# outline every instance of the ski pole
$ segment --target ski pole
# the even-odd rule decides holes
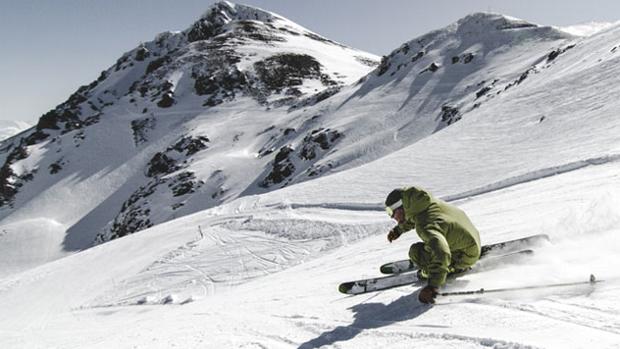
[[[605,280],[597,280],[593,274],[591,273],[589,281],[576,282],[551,284],[531,286],[491,289],[487,290],[483,288],[477,290],[439,293],[440,296],[450,296],[469,295],[489,293],[505,292],[512,291],[526,290],[546,288],[571,286],[588,284],[593,285],[597,283],[603,282]]]

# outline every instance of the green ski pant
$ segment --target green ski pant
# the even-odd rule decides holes
[[[458,272],[469,269],[471,267],[480,259],[480,251],[476,245],[474,245],[468,249],[451,252],[451,259],[450,264],[448,267],[448,273]],[[432,256],[430,250],[425,248],[425,245],[422,241],[411,245],[409,252],[409,256],[411,260],[422,272],[422,273],[426,278],[434,271],[428,270],[428,266],[431,264]]]

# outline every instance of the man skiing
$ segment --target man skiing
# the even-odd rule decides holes
[[[398,225],[389,232],[387,237],[389,242],[397,239],[404,233],[415,228],[418,235],[422,241],[414,244],[410,247],[409,256],[411,260],[419,269],[418,277],[428,279],[428,284],[419,292],[419,300],[424,303],[434,303],[439,288],[445,284],[448,275],[465,271],[475,264],[481,256],[481,246],[479,232],[462,210],[439,199],[434,198],[430,193],[420,188],[410,187],[401,189],[395,189],[387,197],[385,203],[386,210],[390,217],[397,221]]]

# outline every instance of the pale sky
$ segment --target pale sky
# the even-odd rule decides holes
[[[0,120],[20,120],[35,123],[41,115],[64,101],[80,86],[91,82],[98,77],[101,71],[113,65],[123,53],[132,49],[142,42],[151,41],[158,33],[169,30],[185,30],[215,1],[206,0],[0,0]],[[338,42],[379,55],[386,55],[403,43],[432,30],[441,28],[473,12],[492,11],[527,20],[538,24],[564,26],[589,22],[617,22],[620,18],[620,0],[566,0],[560,1],[538,0],[290,0],[243,0],[238,2],[262,8],[279,14],[313,31]]]

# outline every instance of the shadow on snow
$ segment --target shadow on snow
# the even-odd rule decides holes
[[[377,303],[364,303],[358,304],[350,308],[354,313],[354,322],[347,326],[339,326],[329,332],[325,332],[313,339],[300,345],[298,349],[313,349],[328,345],[332,345],[337,342],[347,341],[355,337],[365,330],[379,328],[393,324],[397,322],[414,319],[431,309],[432,307],[421,303],[417,300],[419,291],[399,298],[389,304]]]

